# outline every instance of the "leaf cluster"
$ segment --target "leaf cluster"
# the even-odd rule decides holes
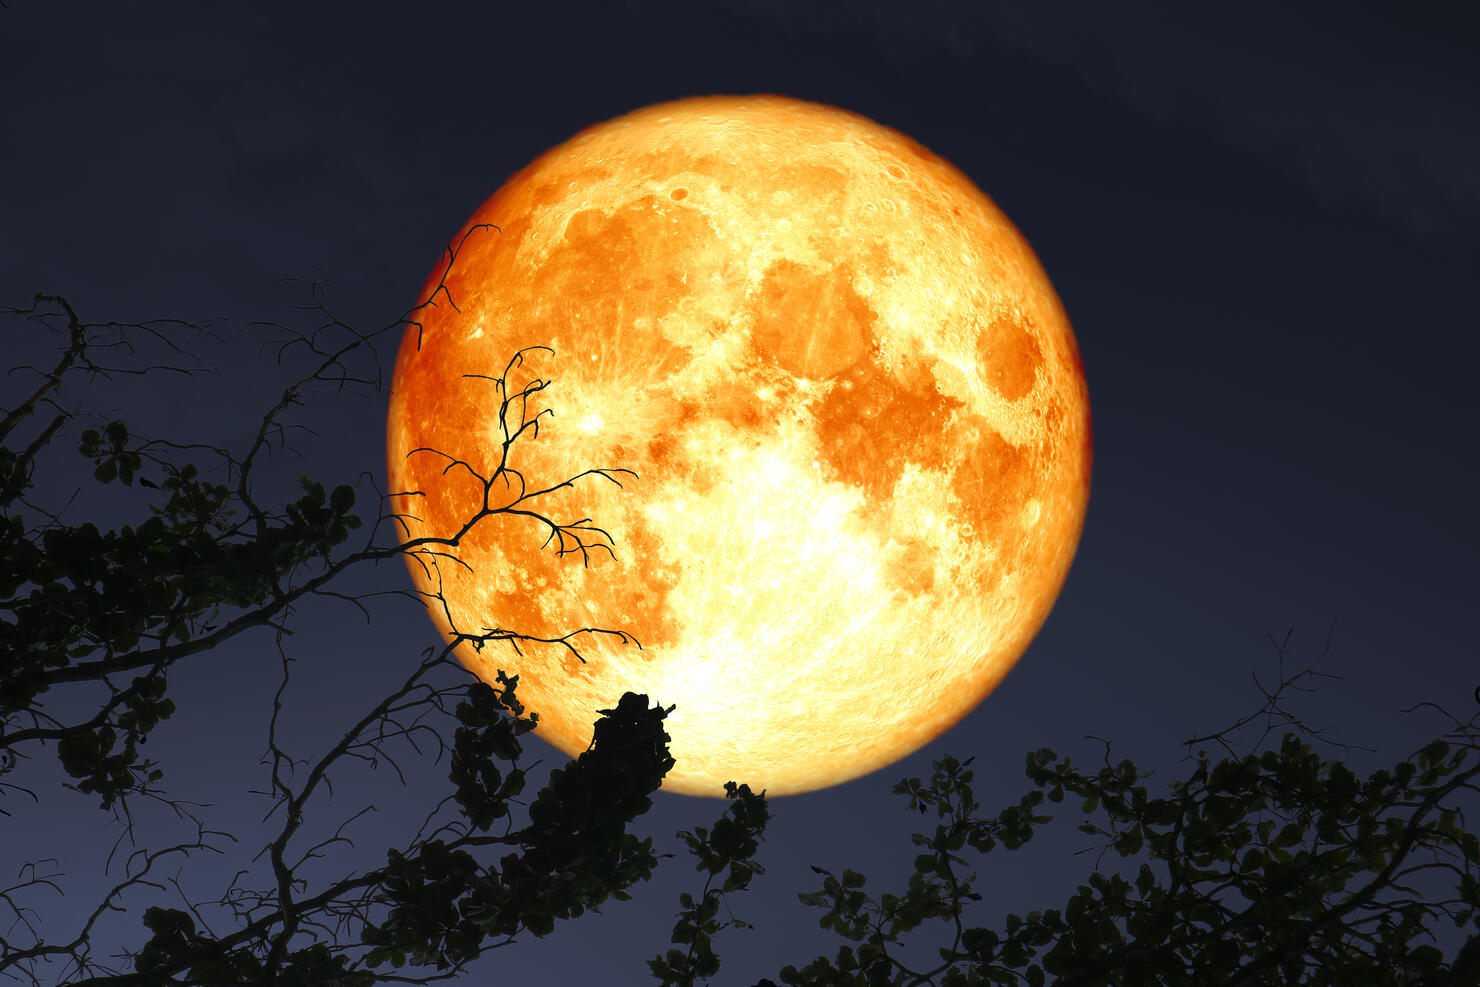
[[[38,295],[33,305],[10,313],[49,327],[64,319],[67,345],[50,369],[29,368],[41,382],[0,421],[0,648],[0,774],[35,744],[53,744],[62,767],[80,791],[96,795],[104,809],[129,792],[147,792],[163,773],[140,751],[152,730],[175,710],[166,694],[169,672],[177,662],[207,651],[249,628],[271,624],[314,586],[306,574],[310,561],[322,565],[362,522],[354,512],[355,488],[343,484],[331,491],[303,476],[300,496],[273,508],[258,505],[251,484],[255,459],[281,425],[277,416],[295,400],[288,397],[264,417],[255,443],[243,458],[206,446],[236,483],[211,482],[193,462],[177,462],[178,444],[136,437],[121,419],[82,431],[76,446],[98,484],[147,487],[160,497],[141,523],[105,531],[89,520],[72,525],[30,499],[42,453],[82,414],[62,404],[69,380],[166,371],[194,373],[193,367],[104,362],[100,352],[135,351],[134,337],[147,336],[182,354],[169,330],[205,328],[182,323],[87,323],[59,296]],[[73,706],[81,689],[92,689],[94,713],[64,720],[48,713],[49,694],[60,691],[59,705]],[[28,425],[49,408],[53,416],[32,438],[18,441]],[[310,377],[338,363],[328,354]]]
[[[53,740],[62,766],[81,791],[96,794],[105,809],[121,795],[157,781],[163,773],[142,757],[139,747],[175,707],[166,694],[168,672],[176,662],[196,652],[191,643],[213,630],[225,609],[268,608],[285,601],[292,577],[313,559],[324,560],[363,523],[353,512],[356,491],[344,484],[327,493],[323,485],[300,476],[302,495],[244,531],[227,485],[205,481],[195,465],[159,462],[163,500],[141,524],[104,532],[90,522],[28,529],[20,511],[0,516],[0,605],[10,617],[0,625],[0,649],[10,658],[0,669],[0,715],[9,718],[35,711],[42,695],[53,688],[84,682],[105,682],[110,695],[97,714],[85,721],[5,731],[0,743],[12,748],[31,740]],[[84,431],[78,451],[95,462],[97,482],[131,484],[143,458],[123,421],[113,420],[103,431]],[[30,487],[29,478],[11,478],[5,489],[15,495],[0,505],[7,513]]]
[[[551,933],[558,921],[573,918],[611,898],[627,899],[626,888],[649,878],[656,863],[651,839],[639,839],[626,828],[650,807],[651,795],[672,763],[662,722],[668,710],[648,706],[647,698],[627,693],[615,709],[601,711],[592,746],[569,766],[553,771],[549,782],[529,807],[529,825],[497,841],[518,848],[494,863],[480,863],[471,849],[484,842],[475,837],[424,843],[413,857],[391,851],[383,882],[391,908],[387,919],[365,928],[369,965],[414,963],[443,969],[478,956],[487,937],[509,936],[525,929],[539,937]],[[476,685],[457,713],[465,725],[458,729],[453,770],[460,805],[473,800],[479,814],[469,817],[477,831],[505,812],[505,806],[491,806],[486,790],[472,799],[477,777],[490,781],[498,776],[490,755],[467,756],[473,748],[518,756],[517,729],[508,718],[489,723],[496,693]],[[511,793],[522,786],[522,773],[514,784],[494,782]]]
[[[935,832],[914,836],[919,852],[905,893],[870,897],[861,873],[823,874],[823,887],[800,898],[824,911],[819,923],[854,944],[802,967],[783,967],[780,982],[789,985],[1009,984],[1104,985],[1306,984],[1329,985],[1470,984],[1479,970],[1477,908],[1480,904],[1480,841],[1466,829],[1457,797],[1477,789],[1476,733],[1466,728],[1455,744],[1440,738],[1394,766],[1361,779],[1340,760],[1322,758],[1294,732],[1276,749],[1214,762],[1200,751],[1190,775],[1156,798],[1140,783],[1146,776],[1128,759],[1087,774],[1046,748],[1027,754],[1025,771],[1035,788],[994,817],[979,814],[967,763],[944,757],[929,780],[907,779],[894,788],[914,810],[938,816]],[[971,858],[1022,846],[1050,817],[1037,809],[1076,798],[1082,831],[1101,840],[1100,851],[1139,861],[1133,880],[1095,870],[1061,908],[1007,915],[1001,928],[968,925],[965,904],[979,900]],[[934,967],[916,970],[898,958],[904,935],[928,919],[944,922],[949,930]],[[1440,922],[1469,932],[1469,943],[1453,961],[1427,941]],[[1417,893],[1409,882],[1448,877],[1452,894]]]
[[[730,802],[725,814],[711,827],[699,827],[678,834],[699,870],[706,873],[706,881],[698,899],[686,891],[680,895],[680,908],[670,941],[677,946],[647,962],[652,973],[665,987],[689,987],[718,973],[721,962],[713,947],[714,936],[727,927],[751,928],[750,924],[732,915],[724,922],[719,917],[720,906],[727,905],[727,895],[747,890],[753,877],[765,870],[755,859],[770,815],[764,792],[755,795],[748,785],[727,782],[724,793]]]

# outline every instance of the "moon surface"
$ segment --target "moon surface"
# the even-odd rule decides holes
[[[1091,447],[1087,385],[1068,317],[1031,248],[1000,210],[960,171],[907,136],[848,111],[781,96],[693,98],[651,106],[585,130],[520,170],[472,215],[432,274],[397,356],[388,419],[389,490],[411,537],[453,537],[480,508],[503,451],[497,379],[519,349],[538,345],[507,378],[511,392],[530,380],[548,381],[522,412],[553,411],[511,445],[508,463],[537,492],[600,466],[638,474],[589,475],[517,506],[564,524],[585,519],[609,533],[611,552],[559,554],[547,525],[523,513],[489,513],[448,546],[408,557],[411,575],[443,635],[501,630],[551,640],[588,627],[624,631],[639,643],[588,632],[570,638],[581,658],[559,643],[461,643],[457,657],[480,678],[518,673],[520,699],[540,717],[537,734],[572,756],[588,747],[596,714],[630,690],[676,708],[667,720],[675,760],[665,790],[718,797],[729,779],[778,796],[828,787],[880,769],[930,742],[977,706],[1015,665],[1046,618],[1072,563],[1088,500]],[[488,489],[489,508],[508,507],[521,488],[506,475]]]

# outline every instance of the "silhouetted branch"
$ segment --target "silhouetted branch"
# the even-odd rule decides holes
[[[1291,713],[1285,705],[1286,693],[1291,690],[1310,692],[1316,691],[1316,687],[1302,683],[1319,678],[1340,680],[1340,676],[1316,670],[1316,666],[1330,655],[1334,636],[1334,622],[1332,623],[1323,650],[1304,667],[1292,673],[1286,670],[1286,656],[1294,629],[1288,630],[1282,641],[1277,641],[1269,634],[1269,640],[1275,649],[1279,664],[1277,684],[1271,690],[1261,682],[1256,671],[1251,673],[1251,679],[1266,701],[1261,708],[1242,717],[1232,725],[1214,733],[1182,741],[1189,750],[1188,757],[1192,757],[1191,748],[1209,740],[1216,741],[1230,754],[1235,753],[1227,738],[1255,720],[1263,718],[1265,722],[1263,731],[1250,749],[1257,750],[1278,727],[1290,727],[1348,752],[1353,749],[1373,752],[1372,748],[1329,741],[1323,736],[1330,727],[1315,728],[1305,723]]]
[[[372,333],[358,333],[331,313],[316,282],[308,310],[324,317],[311,331],[258,322],[280,333],[266,344],[276,361],[307,359],[311,366],[278,394],[242,454],[214,444],[134,437],[121,421],[84,433],[81,446],[100,482],[131,483],[146,466],[164,477],[151,521],[113,533],[66,525],[56,513],[9,548],[21,553],[20,580],[0,609],[15,618],[0,628],[22,660],[0,667],[0,774],[12,768],[30,745],[55,743],[64,768],[113,812],[122,827],[113,851],[136,844],[133,798],[160,803],[196,825],[197,839],[127,854],[126,874],[70,939],[49,938],[33,922],[29,895],[55,887],[60,876],[36,870],[0,895],[29,941],[0,940],[0,969],[40,983],[43,965],[67,964],[67,982],[97,985],[269,981],[290,975],[302,983],[432,982],[452,975],[480,953],[584,910],[651,872],[651,846],[624,833],[669,767],[661,710],[623,704],[597,725],[597,743],[533,802],[529,823],[516,826],[510,809],[524,784],[517,737],[535,725],[514,697],[515,679],[500,678],[496,689],[471,681],[451,658],[459,646],[559,644],[580,658],[577,636],[600,633],[640,646],[624,631],[591,627],[539,638],[510,629],[456,630],[442,649],[428,651],[399,687],[349,724],[336,743],[313,759],[298,757],[283,742],[283,715],[294,662],[286,646],[295,609],[312,596],[348,601],[369,620],[368,599],[388,595],[439,603],[453,625],[441,592],[347,592],[337,588],[351,568],[412,556],[434,571],[478,522],[504,513],[542,524],[560,556],[611,548],[610,534],[587,519],[557,522],[540,510],[540,499],[594,474],[619,484],[617,469],[594,469],[532,491],[507,463],[512,443],[539,433],[528,399],[549,382],[505,385],[524,357],[515,353],[501,379],[502,459],[485,484],[484,506],[450,537],[406,537],[403,518],[382,508],[358,550],[340,548],[360,522],[348,485],[329,491],[303,477],[298,498],[272,505],[257,492],[262,455],[283,447],[295,425],[286,418],[315,388],[372,389],[384,383],[378,360],[369,374],[356,371],[351,360],[382,334],[413,323],[416,311]],[[161,771],[136,748],[174,707],[166,696],[169,670],[256,627],[272,628],[282,668],[267,725],[268,814],[277,826],[256,857],[214,902],[184,899],[185,910],[151,907],[143,913],[150,940],[121,957],[135,972],[111,968],[93,954],[97,918],[120,911],[130,891],[182,886],[153,878],[159,861],[214,847],[188,802],[167,800],[155,787]],[[314,886],[305,868],[353,847],[351,829],[374,805],[355,809],[329,831],[305,828],[311,803],[332,789],[332,774],[347,762],[389,767],[404,784],[407,753],[437,762],[447,758],[455,791],[437,801],[408,842],[381,866]],[[63,299],[39,295],[37,305],[11,313],[34,318],[59,309],[68,317],[69,345],[41,385],[3,419],[8,434],[45,404],[60,412],[19,455],[0,462],[4,503],[23,500],[37,458],[75,417],[58,403],[67,375],[134,372],[90,357],[94,345],[129,348],[126,329],[159,334],[186,324],[84,324]],[[467,895],[512,894],[499,919],[473,938],[465,927],[427,940],[424,921],[448,900],[445,886],[434,903],[406,898],[422,880],[459,881]],[[36,697],[79,686],[101,687],[104,695],[84,714],[47,712]],[[133,624],[119,624],[136,593],[157,586],[158,609]],[[402,960],[406,949],[438,972],[413,977],[369,966]],[[177,457],[204,455],[220,484]],[[476,857],[495,846],[517,851],[497,864]],[[425,304],[454,304],[443,282]],[[403,525],[399,541],[380,537],[388,521]],[[491,493],[518,485],[519,496],[501,502]]]

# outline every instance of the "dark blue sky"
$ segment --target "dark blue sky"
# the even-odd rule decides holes
[[[324,276],[337,314],[365,329],[390,322],[410,304],[448,236],[515,169],[584,126],[660,100],[710,93],[776,92],[838,105],[902,130],[962,168],[1004,209],[1036,248],[1073,321],[1089,378],[1096,444],[1090,511],[1076,564],[1045,630],[1005,683],[957,728],[906,762],[836,789],[775,801],[762,881],[734,907],[759,928],[729,935],[724,983],[742,983],[836,947],[794,897],[814,884],[808,864],[864,870],[883,891],[909,867],[913,820],[887,788],[947,752],[977,756],[978,795],[994,811],[1023,793],[1022,754],[1043,745],[1094,764],[1099,735],[1166,781],[1181,772],[1181,739],[1226,725],[1262,701],[1249,676],[1277,670],[1267,635],[1294,629],[1292,660],[1313,659],[1336,624],[1327,670],[1345,677],[1295,707],[1338,739],[1377,747],[1358,766],[1402,758],[1441,721],[1399,709],[1429,699],[1468,716],[1479,675],[1472,623],[1477,593],[1475,271],[1480,269],[1480,77],[1475,16],[1438,2],[1349,9],[1254,2],[1218,13],[1190,4],[789,3],[785,2],[490,4],[12,3],[1,14],[0,303],[24,304],[36,290],[67,294],[86,318],[285,319],[302,296],[278,278]],[[245,831],[238,858],[210,865],[229,875],[255,852],[241,790],[266,780],[255,764],[279,660],[266,636],[176,678],[184,708],[157,739],[177,793],[216,803],[214,822]],[[300,673],[289,705],[305,743],[332,730],[435,640],[430,623],[403,604],[365,631],[345,607],[306,612],[293,647]],[[540,940],[498,951],[469,983],[536,975],[551,983],[642,982],[644,959],[665,948],[677,888],[698,886],[681,858],[637,898]],[[144,431],[240,444],[284,381],[247,335],[202,345],[201,360],[222,369],[203,388],[100,391]],[[983,916],[1060,904],[1095,864],[1069,817],[1038,842],[982,866]],[[383,397],[316,404],[301,460],[281,459],[284,477],[304,470],[332,483],[383,472]],[[44,850],[80,872],[74,895],[37,904],[61,930],[89,903],[82,854],[110,839],[98,818],[60,801],[18,815],[0,871]],[[368,783],[339,792],[328,813],[380,806],[362,846],[422,816],[414,797]],[[673,830],[710,821],[720,804],[664,795],[644,826],[670,850]],[[365,580],[374,589],[405,585],[399,566]]]

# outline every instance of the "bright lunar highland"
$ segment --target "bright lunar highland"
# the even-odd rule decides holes
[[[518,673],[520,699],[541,717],[538,734],[572,756],[587,748],[596,716],[630,690],[676,708],[667,721],[676,765],[663,785],[669,791],[720,797],[727,779],[778,795],[824,788],[872,772],[918,749],[964,717],[1006,676],[1044,622],[1069,570],[1087,509],[1091,450],[1087,385],[1066,312],[1029,245],[1001,211],[959,170],[906,136],[850,112],[786,97],[699,97],[649,107],[585,130],[517,173],[473,214],[429,279],[421,308],[398,350],[388,422],[389,485],[410,537],[453,537],[485,506],[493,510],[597,467],[635,472],[587,476],[514,506],[566,524],[586,518],[610,534],[612,552],[559,554],[548,525],[525,513],[488,513],[449,546],[409,558],[411,574],[443,634],[499,630],[551,640],[588,627],[624,631],[641,644],[594,632],[570,637],[585,662],[559,643],[459,645],[459,659],[481,678]],[[536,346],[506,379],[511,393],[533,379],[551,382],[500,418],[499,379],[517,350]],[[551,409],[509,447],[508,472],[497,478],[506,429]]]

